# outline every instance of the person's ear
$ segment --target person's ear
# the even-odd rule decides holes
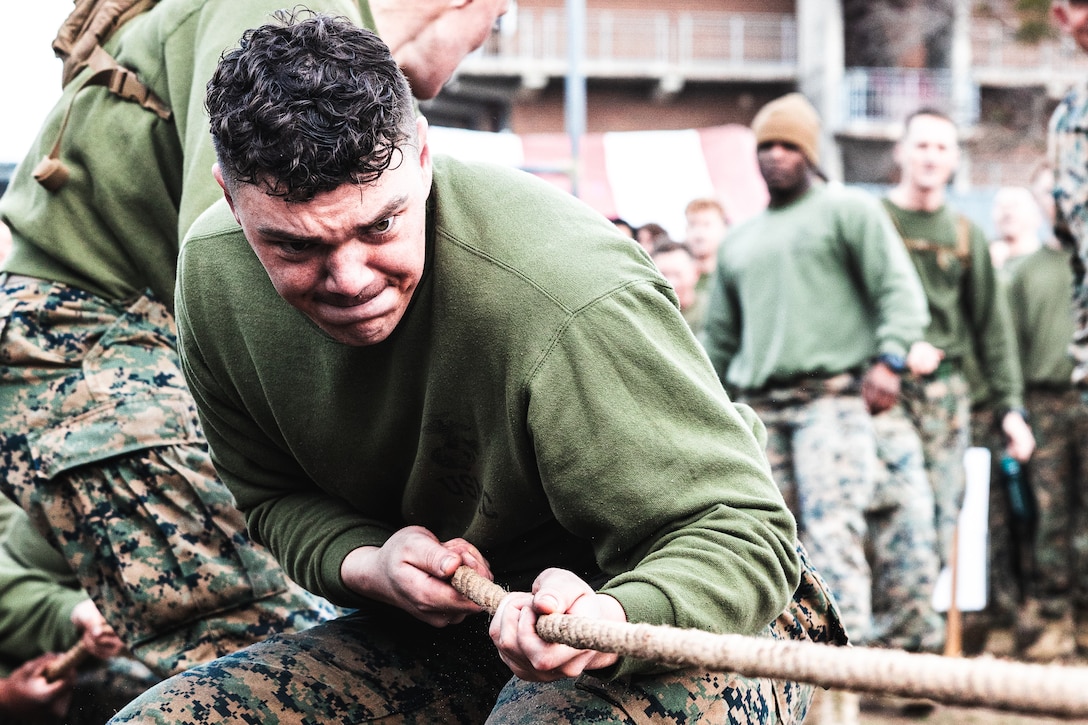
[[[239,224],[241,223],[230,191],[226,183],[219,164],[216,162],[213,166],[212,171],[214,178],[223,191],[224,197],[236,220]]]
[[[428,192],[431,186],[433,172],[432,159],[427,138],[427,134],[429,126],[425,117],[419,116],[416,121],[417,125],[417,140],[419,160],[423,181]]]
[[[1051,8],[1051,12],[1055,22],[1061,31],[1066,32],[1070,32],[1070,19],[1068,13],[1068,9],[1064,2],[1053,2]]]

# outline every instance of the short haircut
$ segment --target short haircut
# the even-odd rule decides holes
[[[266,193],[292,201],[305,201],[347,183],[369,184],[404,158],[402,146],[416,142],[415,113],[410,88],[386,45],[373,33],[342,18],[302,11],[277,11],[276,22],[246,31],[237,48],[224,53],[207,87],[206,106],[219,165],[228,186],[245,183],[264,186]]]
[[[664,227],[657,223],[653,222],[649,222],[637,228],[635,233],[640,233],[644,232],[650,235],[652,239],[668,238],[668,232]]]
[[[958,129],[957,124],[949,114],[935,107],[927,106],[919,108],[908,115],[904,122],[902,132],[902,138],[905,138],[909,130],[912,121],[918,117],[923,116],[934,117],[945,121]]]
[[[686,243],[670,240],[668,240],[654,247],[650,254],[652,259],[664,254],[679,251],[686,253],[693,261],[696,259],[692,250]]]
[[[722,204],[714,198],[706,197],[692,199],[687,205],[685,209],[685,216],[705,211],[714,211],[718,213],[724,221],[728,222],[728,217]]]

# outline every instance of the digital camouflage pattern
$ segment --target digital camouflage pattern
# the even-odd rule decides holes
[[[873,634],[871,576],[865,549],[868,536],[868,515],[875,502],[877,470],[876,443],[872,419],[858,393],[858,381],[850,376],[837,376],[828,381],[813,380],[805,385],[765,389],[745,394],[740,399],[751,406],[767,429],[767,455],[774,478],[798,523],[799,537],[811,555],[812,561],[835,594],[845,627],[854,643],[867,644]]]
[[[3,466],[0,488],[29,514],[36,528],[65,556],[81,584],[135,657],[160,674],[171,674],[253,643],[275,632],[303,629],[336,616],[335,608],[289,581],[267,550],[250,541],[232,495],[216,477],[190,395],[178,365],[174,320],[163,305],[146,294],[120,307],[67,285],[13,278],[0,291],[0,460]]]
[[[505,725],[536,725],[540,723],[606,723],[675,725],[697,723],[760,725],[801,723],[811,698],[812,687],[795,683],[749,678],[730,673],[684,670],[609,682],[589,675],[547,683],[528,683],[509,676],[487,634],[487,619],[482,615],[443,629],[432,628],[397,610],[379,614],[354,614],[297,634],[279,636],[168,680],[131,703],[111,723],[158,723],[165,724],[255,722],[272,725],[330,722],[362,722],[387,717],[389,722],[423,725],[437,723],[501,723]],[[790,605],[766,630],[764,636],[844,645],[847,641],[831,595],[799,545],[803,576]]]
[[[902,404],[873,417],[877,440],[877,453],[883,470],[878,477],[873,503],[869,511],[869,555],[873,571],[873,621],[872,644],[911,651],[941,652],[945,637],[945,620],[933,607],[932,596],[940,568],[937,549],[933,491],[926,473],[922,443]]]
[[[1034,573],[1027,590],[1040,603],[1040,614],[1048,621],[1073,616],[1088,622],[1088,480],[1088,404],[1082,400],[1080,392],[1072,389],[1065,391],[1033,390],[1029,388],[1026,400],[1037,444],[1034,454],[1027,467],[1036,501],[1038,517],[1034,550]]]
[[[1048,134],[1049,154],[1054,174],[1053,194],[1055,199],[1057,216],[1055,227],[1058,239],[1075,253],[1075,330],[1072,348],[1075,364],[1072,381],[1077,384],[1088,384],[1088,283],[1083,272],[1088,260],[1088,85],[1080,84],[1070,89],[1057,106],[1051,118]]]
[[[970,402],[968,385],[964,376],[953,363],[943,362],[936,372],[930,376],[920,377],[906,376],[903,381],[902,400],[922,440],[926,470],[934,494],[937,548],[942,566],[949,561],[953,535],[966,488],[965,453],[970,441]]]

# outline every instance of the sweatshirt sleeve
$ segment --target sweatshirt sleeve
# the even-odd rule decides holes
[[[794,547],[795,524],[773,480],[758,437],[764,435],[759,421],[732,404],[678,312],[667,304],[664,292],[641,282],[617,292],[576,313],[537,370],[530,387],[529,425],[545,490],[557,518],[566,530],[593,542],[598,563],[611,578],[601,589],[621,602],[630,621],[742,634],[756,634],[782,611],[798,582],[799,566]],[[611,674],[620,675],[646,671],[648,664],[626,660]]]
[[[971,327],[975,336],[973,343],[992,393],[992,400],[999,409],[1018,409],[1023,407],[1023,381],[1018,348],[1006,297],[998,283],[997,274],[992,265],[984,234],[977,226],[971,225],[971,269],[964,279],[967,288],[963,292]]]
[[[863,290],[876,314],[876,339],[880,353],[905,356],[913,343],[922,339],[929,320],[928,305],[924,289],[903,243],[892,222],[877,200],[855,195],[851,203],[841,205],[840,232],[850,247]]]
[[[724,385],[730,364],[739,347],[741,330],[741,319],[735,296],[732,292],[729,279],[729,274],[719,259],[716,271],[713,277],[703,328],[699,338],[709,357],[712,367],[718,378]]]
[[[11,537],[10,533],[0,545],[0,658],[13,662],[23,662],[48,652],[63,651],[74,645],[78,638],[78,633],[70,618],[75,606],[89,597],[77,586],[63,583],[75,577],[60,577],[44,566],[34,566],[32,557],[42,552],[17,550],[20,541],[29,541],[31,537]],[[11,527],[31,526],[24,515],[12,522]],[[37,537],[39,544],[48,547],[45,541]]]
[[[289,577],[311,592],[316,592],[342,607],[363,607],[368,601],[342,584],[340,565],[352,549],[366,545],[381,546],[394,531],[387,524],[367,517],[320,489],[282,446],[273,441],[226,386],[220,384],[208,366],[193,331],[184,293],[178,296],[179,351],[186,380],[197,403],[199,415],[217,471],[229,487],[246,518],[247,527],[254,540],[266,546],[283,567]]]

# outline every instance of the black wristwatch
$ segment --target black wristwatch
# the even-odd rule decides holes
[[[883,353],[873,358],[873,363],[882,363],[891,370],[896,373],[902,373],[906,370],[907,366],[906,360],[904,356],[890,353]]]

